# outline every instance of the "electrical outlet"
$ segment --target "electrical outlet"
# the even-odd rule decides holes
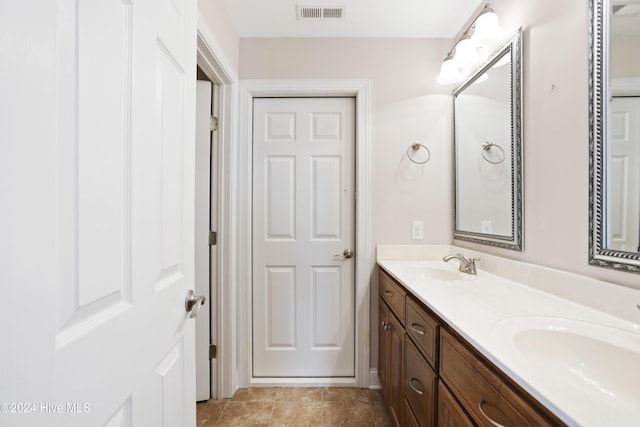
[[[412,224],[412,230],[411,239],[414,240],[420,240],[424,238],[424,222],[422,221],[413,221]]]

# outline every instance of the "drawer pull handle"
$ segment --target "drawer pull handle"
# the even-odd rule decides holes
[[[485,413],[482,408],[482,406],[486,403],[483,399],[478,405],[478,408],[481,413],[493,426],[498,427],[507,427],[503,425],[498,423],[493,420],[487,415]]]
[[[411,378],[409,381],[409,385],[411,389],[415,392],[420,395],[423,395],[423,391],[420,390],[416,388],[413,384],[414,381],[421,385],[420,381],[414,378]]]
[[[388,291],[384,291],[384,295],[387,296],[392,296],[393,294],[392,292]]]
[[[413,331],[421,335],[425,335],[425,332],[422,330],[417,329],[416,326],[422,326],[416,323],[414,323],[410,326]]]

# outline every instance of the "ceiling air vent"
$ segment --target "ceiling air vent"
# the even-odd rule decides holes
[[[298,17],[299,20],[325,20],[327,21],[344,20],[346,13],[346,7],[340,6],[305,6],[297,5]]]

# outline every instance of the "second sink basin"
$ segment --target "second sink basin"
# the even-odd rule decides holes
[[[633,409],[637,411],[640,404],[640,333],[578,320],[553,317],[535,316],[519,316],[503,319],[495,324],[494,331],[505,346],[513,346],[521,359],[547,374],[573,387],[578,391],[594,398],[598,401],[606,400],[615,405],[622,411]]]

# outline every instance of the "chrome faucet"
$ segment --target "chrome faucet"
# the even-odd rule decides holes
[[[476,258],[466,259],[463,254],[458,253],[454,254],[448,255],[443,258],[443,261],[447,262],[453,259],[457,259],[459,262],[459,271],[469,274],[476,275],[477,273],[476,267],[475,263],[481,259]]]

